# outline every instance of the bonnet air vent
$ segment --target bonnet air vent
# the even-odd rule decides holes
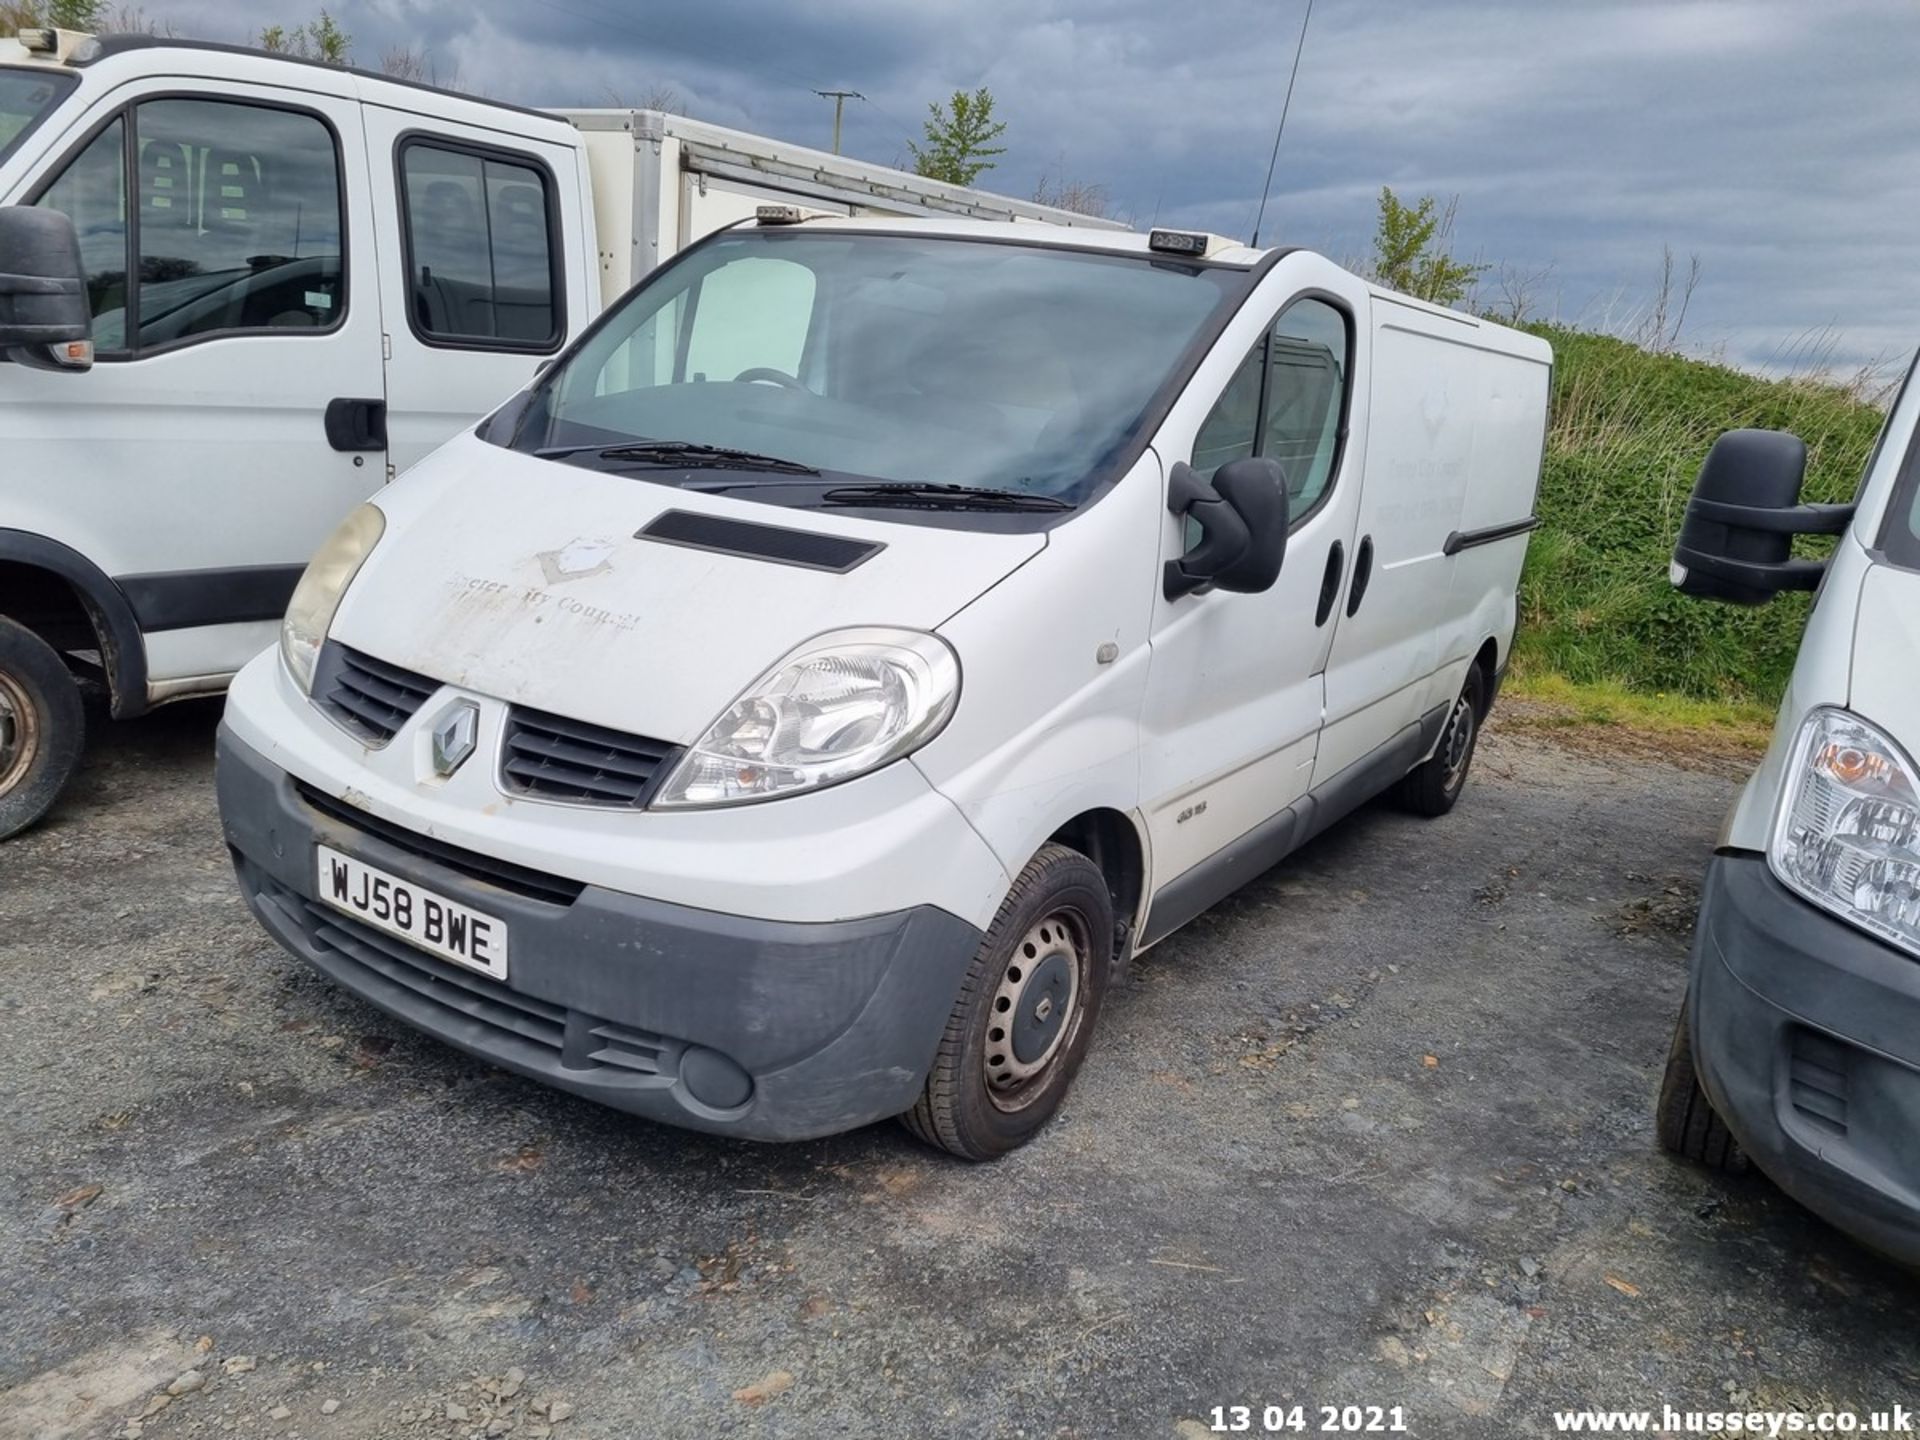
[[[885,547],[880,543],[725,518],[674,509],[663,514],[635,534],[636,538],[742,557],[838,573],[852,570]]]

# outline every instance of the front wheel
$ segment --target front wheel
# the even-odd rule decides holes
[[[1671,1046],[1656,1110],[1656,1134],[1663,1149],[1710,1168],[1731,1173],[1744,1173],[1748,1168],[1748,1158],[1713,1107],[1698,1079],[1691,1038],[1690,1001],[1683,1003]]]
[[[27,828],[48,811],[79,765],[84,736],[84,710],[77,685],[58,653],[30,630],[0,616],[0,841]]]
[[[1450,813],[1464,790],[1477,745],[1481,719],[1486,709],[1486,680],[1477,664],[1469,670],[1465,686],[1450,711],[1434,755],[1400,781],[1395,794],[1400,804],[1410,812],[1430,818]]]
[[[1110,975],[1115,931],[1110,896],[1102,873],[1084,854],[1050,843],[1023,869],[987,933],[964,980],[920,1099],[900,1120],[920,1139],[972,1161],[991,1160],[1014,1150],[1038,1133],[1059,1108],[1087,1052]]]

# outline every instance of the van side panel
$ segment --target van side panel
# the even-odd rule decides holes
[[[1316,786],[1369,755],[1457,693],[1471,658],[1488,636],[1495,637],[1504,658],[1515,620],[1514,599],[1526,543],[1523,529],[1495,541],[1477,532],[1530,519],[1544,433],[1550,351],[1537,340],[1448,311],[1375,293],[1371,306],[1374,328],[1370,431],[1357,535],[1372,544],[1372,573],[1362,602],[1351,615],[1343,609],[1327,671],[1327,722],[1315,767]]]
[[[1496,640],[1500,665],[1507,661],[1516,620],[1517,589],[1527,547],[1528,526],[1535,520],[1551,375],[1548,363],[1482,349],[1472,353],[1470,370],[1477,388],[1471,481],[1466,490],[1452,540],[1452,588],[1439,641],[1439,665],[1430,684],[1426,702],[1435,706],[1452,700],[1464,682],[1465,668],[1489,636]]]

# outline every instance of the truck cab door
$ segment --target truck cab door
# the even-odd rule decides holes
[[[584,228],[587,211],[577,148],[368,103],[364,110],[369,160],[376,186],[382,298],[387,344],[387,430],[395,472],[406,468],[526,386],[542,363],[593,317],[597,299],[596,251]]]
[[[5,452],[6,525],[69,546],[112,578],[129,600],[145,645],[148,694],[124,698],[127,708],[218,685],[267,644],[305,561],[340,518],[385,479],[386,457],[379,424],[384,382],[360,107],[323,71],[310,89],[167,77],[136,81],[107,94],[72,122],[16,198],[67,212],[80,235],[95,333],[96,363],[90,373],[53,373],[0,363],[0,452]]]
[[[1284,564],[1272,588],[1256,595],[1212,590],[1155,600],[1149,692],[1142,714],[1141,789],[1152,846],[1155,891],[1147,939],[1154,940],[1277,858],[1256,843],[1267,825],[1305,795],[1311,783],[1323,713],[1325,663],[1333,640],[1335,613],[1352,560],[1365,408],[1364,387],[1354,382],[1363,366],[1365,288],[1318,256],[1283,259],[1230,326],[1169,416],[1158,441],[1166,468],[1187,459],[1204,478],[1229,461],[1255,454],[1279,459],[1288,481],[1290,525]],[[1167,517],[1161,560],[1175,560],[1197,541],[1184,521]]]

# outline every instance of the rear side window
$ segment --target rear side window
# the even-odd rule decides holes
[[[1344,312],[1321,300],[1306,297],[1289,306],[1237,370],[1196,437],[1192,463],[1205,477],[1230,460],[1259,455],[1279,460],[1286,475],[1292,518],[1296,523],[1317,507],[1329,490],[1339,455],[1348,370],[1348,325]]]
[[[556,235],[553,189],[545,169],[529,158],[414,139],[402,142],[399,169],[407,255],[410,320],[415,333],[426,343],[485,349],[545,351],[556,348],[564,330],[555,265]]]
[[[336,138],[326,122],[311,113],[223,100],[159,99],[138,104],[111,121],[56,176],[35,204],[65,211],[78,229],[99,352],[126,356],[221,335],[329,331],[341,323],[346,304],[340,165]]]

